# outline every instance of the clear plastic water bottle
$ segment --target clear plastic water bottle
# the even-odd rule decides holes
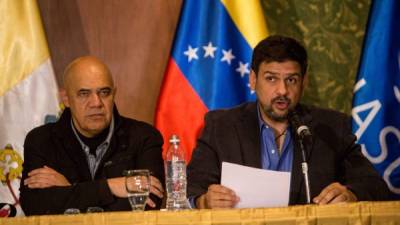
[[[180,141],[177,135],[172,135],[169,141],[170,143],[169,149],[167,151],[165,161],[165,169],[166,187],[167,193],[166,210],[176,210],[191,209],[190,205],[186,197],[186,190],[187,186],[186,173],[186,167],[183,148],[179,145]]]

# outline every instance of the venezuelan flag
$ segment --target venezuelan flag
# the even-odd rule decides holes
[[[0,202],[0,216],[11,216],[24,214],[19,205],[19,187],[22,168],[23,144],[27,132],[33,128],[44,123],[46,116],[55,118],[59,109],[57,86],[49,57],[49,53],[36,0],[1,0],[0,5],[0,101]]]
[[[248,79],[251,61],[252,50],[259,41],[267,36],[267,29],[262,9],[259,0],[220,1],[216,0],[185,0],[183,5],[170,59],[167,67],[158,102],[155,121],[155,125],[163,135],[167,146],[168,138],[173,134],[177,134],[181,139],[181,144],[187,152],[185,161],[189,162],[196,140],[202,128],[204,114],[210,110],[231,107],[246,101],[255,100],[255,94],[250,90]]]

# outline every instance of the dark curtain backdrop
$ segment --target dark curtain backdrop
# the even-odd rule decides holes
[[[114,78],[117,89],[116,103],[121,114],[134,118],[152,123],[159,91],[170,51],[177,22],[179,18],[181,0],[68,0],[38,0],[39,5],[44,25],[54,68],[59,86],[62,86],[62,74],[65,67],[70,61],[79,56],[86,55],[94,55],[100,58],[109,66]]]
[[[38,0],[39,5],[59,86],[62,86],[62,70],[73,59],[82,55],[94,55],[104,60],[111,70],[118,88],[116,102],[121,113],[126,116],[153,123],[158,95],[173,40],[174,34],[179,17],[182,0]],[[323,1],[307,0],[303,1],[289,0],[263,0],[262,2],[270,34],[284,34],[292,36],[302,41],[308,49],[310,58],[309,85],[304,97],[305,102],[331,108],[350,113],[351,108],[352,90],[357,69],[370,4],[370,0],[353,1],[349,0],[331,0]]]

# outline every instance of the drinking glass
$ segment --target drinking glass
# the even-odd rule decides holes
[[[86,212],[89,213],[97,213],[104,212],[104,209],[100,207],[88,207]]]
[[[79,214],[80,212],[81,211],[77,208],[69,208],[65,210],[64,213],[66,215]]]
[[[128,196],[129,201],[133,211],[142,211],[145,209],[146,201],[149,195],[150,187],[150,174],[149,170],[128,170],[126,171],[125,172],[125,184]]]

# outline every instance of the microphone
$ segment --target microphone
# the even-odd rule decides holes
[[[305,143],[309,147],[311,146],[312,142],[312,135],[309,128],[306,126],[300,118],[298,114],[293,110],[294,111],[290,111],[288,115],[288,119],[296,134],[299,138],[299,143],[302,155],[302,163],[301,163],[304,180],[307,202],[309,204],[311,203],[310,186],[310,184],[308,172],[308,165],[307,161],[305,147],[304,148]]]
[[[298,114],[294,111],[290,111],[288,117],[290,122],[292,126],[299,138],[304,140],[307,141],[311,141],[312,139],[312,135],[309,128],[303,123]],[[310,143],[312,142],[308,142],[306,143]],[[306,140],[307,139],[309,140]]]

